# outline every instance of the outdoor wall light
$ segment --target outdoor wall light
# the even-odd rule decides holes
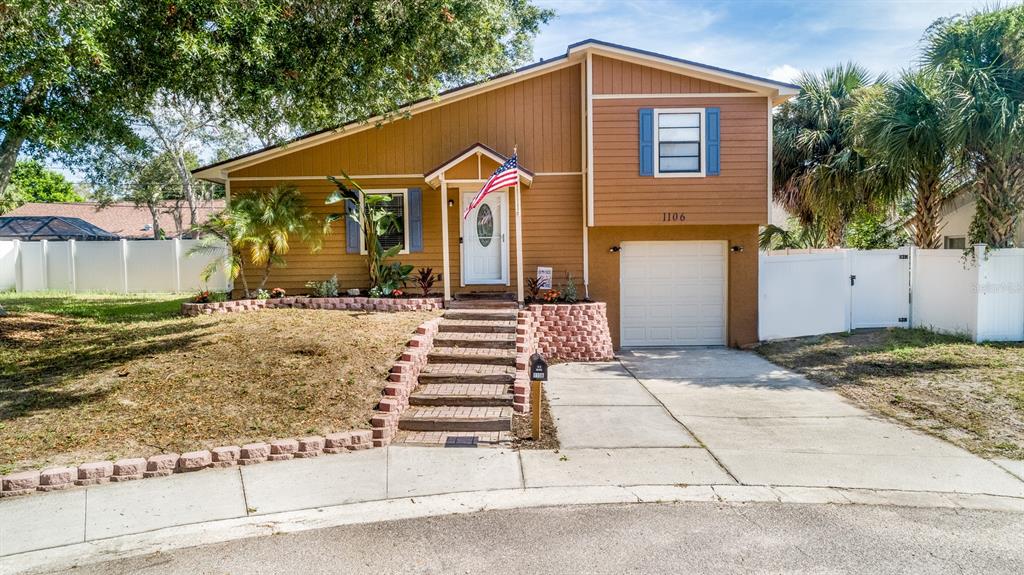
[[[447,203],[447,204],[449,208],[454,207],[454,201],[453,199],[449,199]]]
[[[617,253],[621,251],[621,246],[616,245],[608,249],[609,253]]]
[[[737,253],[742,252],[744,251],[744,247],[740,245],[735,245],[730,248],[732,252]]]

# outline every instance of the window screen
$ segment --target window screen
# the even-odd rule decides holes
[[[405,250],[405,196],[402,194],[394,194],[386,207],[395,217],[398,224],[397,229],[386,235],[380,236],[380,242],[384,250],[386,250],[397,245],[402,245]]]
[[[658,171],[664,173],[670,173],[701,172],[700,155],[700,142],[702,130],[700,114],[695,112],[685,113],[661,113],[657,114],[658,122]]]

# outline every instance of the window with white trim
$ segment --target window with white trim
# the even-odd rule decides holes
[[[705,172],[704,151],[704,133],[705,115],[703,107],[689,109],[654,109],[655,144],[655,176],[672,177],[703,176]]]
[[[394,215],[398,223],[398,229],[379,237],[380,242],[384,250],[397,245],[403,246],[399,254],[409,254],[408,228],[407,197],[407,190],[365,190],[366,195],[383,195],[391,197],[391,201],[385,205],[386,209]],[[362,254],[367,254],[366,246],[362,244],[361,249]],[[365,243],[365,238],[361,238],[361,243]]]

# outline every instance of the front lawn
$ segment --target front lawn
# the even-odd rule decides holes
[[[0,319],[0,474],[24,468],[130,456],[145,456],[164,451],[177,452],[282,437],[290,437],[367,427],[388,371],[417,325],[435,313],[377,313],[288,309],[187,318],[178,315],[181,296],[98,296],[0,293],[0,302],[10,314]]]
[[[974,344],[960,338],[919,330],[892,329],[859,331],[852,333],[803,338],[764,344],[757,349],[766,358],[782,366],[799,371],[865,407],[943,438],[980,455],[1024,459],[1024,344]]]

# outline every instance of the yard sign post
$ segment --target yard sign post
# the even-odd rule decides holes
[[[541,432],[542,402],[541,400],[542,382],[547,380],[548,366],[542,356],[538,353],[534,353],[531,357],[530,364],[531,393],[532,425],[532,438],[535,442],[540,440]]]

